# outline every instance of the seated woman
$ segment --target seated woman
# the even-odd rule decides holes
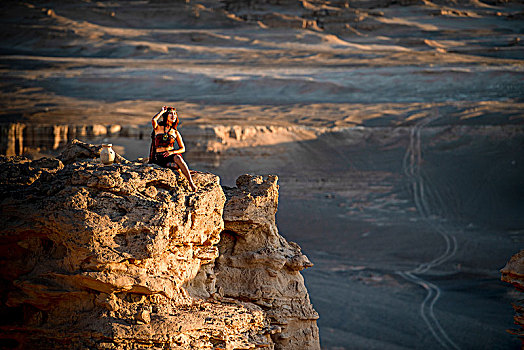
[[[181,136],[177,129],[179,119],[175,108],[163,106],[161,111],[152,118],[152,125],[153,129],[149,163],[157,164],[163,167],[174,169],[180,169],[188,180],[192,190],[196,192],[196,188],[187,165],[180,154],[185,152],[185,146]],[[178,145],[175,149],[175,141]],[[162,117],[161,121],[158,120]]]

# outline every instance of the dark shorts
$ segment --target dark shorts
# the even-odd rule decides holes
[[[175,154],[164,157],[163,154],[165,152],[160,152],[154,154],[152,163],[157,164],[163,167],[167,167],[168,162],[169,163],[173,163],[174,164],[174,168],[178,168],[178,166],[175,161],[175,158],[179,157],[181,158],[180,154]]]

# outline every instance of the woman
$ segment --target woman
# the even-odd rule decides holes
[[[163,167],[174,169],[180,169],[188,180],[192,190],[196,192],[196,188],[187,165],[180,154],[185,152],[185,146],[181,136],[177,129],[179,119],[175,108],[171,107],[163,106],[161,111],[152,118],[152,125],[153,129],[152,138],[152,142],[150,152],[150,158],[149,162],[157,164]],[[175,148],[175,141],[178,146]],[[158,120],[162,117],[161,121]]]

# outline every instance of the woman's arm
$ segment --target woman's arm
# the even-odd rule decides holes
[[[152,119],[152,126],[155,131],[158,127],[158,120],[163,113],[167,110],[166,106],[163,106],[161,111],[156,114]]]
[[[185,146],[181,136],[178,130],[174,130],[177,143],[179,147],[179,149],[171,151],[175,154],[180,154],[185,152]]]

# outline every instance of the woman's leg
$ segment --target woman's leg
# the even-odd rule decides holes
[[[173,161],[176,163],[176,167],[180,169],[184,175],[188,180],[191,187],[193,191],[196,191],[196,187],[193,181],[187,165],[181,156],[177,155],[173,156]],[[172,167],[173,163],[169,163],[167,167]]]

